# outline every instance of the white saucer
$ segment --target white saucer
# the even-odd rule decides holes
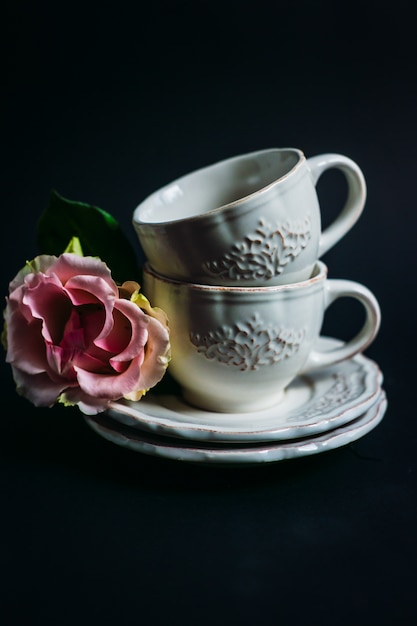
[[[180,461],[221,464],[249,464],[275,462],[325,452],[348,444],[362,437],[376,427],[382,419],[386,410],[387,402],[384,390],[381,389],[370,408],[355,419],[344,425],[319,435],[295,439],[291,441],[249,444],[217,443],[210,443],[181,440],[146,433],[142,430],[124,425],[104,413],[93,416],[83,416],[92,429],[107,440],[128,449],[149,455]]]
[[[121,401],[112,403],[108,412],[111,417],[126,425],[133,426],[156,434],[200,441],[246,442],[279,441],[303,437],[328,431],[344,424],[363,414],[375,401],[380,390],[383,378],[382,374],[376,363],[360,353],[353,358],[331,367],[296,379],[286,391],[284,399],[277,406],[257,412],[229,414],[205,411],[194,407],[177,395],[154,395],[150,393],[138,402]],[[339,344],[336,340],[322,337],[320,349],[330,349]]]

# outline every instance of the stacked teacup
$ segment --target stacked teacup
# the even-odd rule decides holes
[[[350,230],[362,213],[366,197],[366,186],[363,174],[355,162],[340,154],[323,154],[308,159],[299,148],[263,150],[227,159],[185,175],[148,196],[134,211],[133,224],[147,261],[144,271],[143,290],[152,305],[164,309],[169,319],[172,355],[168,371],[181,387],[184,400],[204,410],[226,413],[258,411],[279,403],[291,383],[302,374],[343,361],[366,349],[377,335],[380,322],[380,310],[376,298],[365,286],[353,281],[329,278],[327,266],[319,259]],[[365,320],[359,332],[349,341],[340,341],[325,350],[319,340],[325,312],[333,301],[346,297],[358,300],[365,309]],[[346,202],[340,213],[328,227],[322,230],[320,208],[316,185],[323,172],[335,167],[345,175],[348,190]]]

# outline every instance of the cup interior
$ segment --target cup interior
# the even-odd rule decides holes
[[[140,223],[160,223],[184,219],[208,213],[242,200],[278,181],[287,175],[301,161],[302,153],[296,149],[270,149],[231,158],[195,171],[176,180],[152,194],[139,205],[134,212],[133,221]]]

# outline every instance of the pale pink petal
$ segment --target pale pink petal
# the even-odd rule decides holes
[[[48,374],[44,373],[33,375],[28,374],[16,367],[12,366],[13,377],[16,384],[16,390],[18,394],[23,396],[36,406],[41,407],[50,407],[54,405],[62,391],[68,386],[68,382],[64,381],[54,382]]]
[[[10,294],[9,301],[16,303],[20,311],[26,318],[28,322],[32,319],[33,315],[30,307],[24,301],[26,294],[33,289],[36,290],[40,282],[46,282],[51,285],[55,285],[57,289],[62,290],[61,282],[55,277],[47,277],[42,274],[33,274],[33,273],[26,276],[24,282],[13,290]]]
[[[120,374],[107,376],[105,375],[92,373],[75,367],[80,388],[87,394],[92,396],[110,400],[119,398],[128,393],[134,389],[139,378],[140,372],[140,359],[136,358],[131,361],[127,370]]]
[[[117,287],[114,282],[114,287],[100,277],[83,275],[74,277],[68,280],[65,288],[74,306],[90,304],[103,307],[105,314],[103,318],[102,327],[96,327],[95,337],[100,338],[107,335],[110,331],[113,325],[113,320],[112,313],[116,298],[118,297],[118,292]]]
[[[108,400],[103,400],[92,398],[88,398],[86,402],[80,400],[78,403],[78,407],[80,411],[87,415],[94,415],[98,413],[102,412],[106,410],[108,406]]]
[[[109,282],[101,277],[92,275],[78,275],[70,278],[65,285],[65,289],[69,292],[74,294],[71,298],[74,305],[86,304],[97,299],[104,303],[109,300],[112,304],[117,297],[118,299],[118,289],[116,285],[113,281]]]
[[[102,375],[114,375],[118,371],[109,364],[109,354],[93,345],[90,345],[87,351],[80,352],[73,357],[73,367],[83,370]],[[126,369],[125,365],[124,369]]]
[[[7,329],[7,347],[6,362],[13,364],[28,374],[37,374],[43,372],[47,369],[47,365],[45,351],[45,343],[42,337],[41,330],[41,320],[34,320],[28,324],[26,320],[17,309],[15,303],[10,303],[5,310],[5,321]]]
[[[59,343],[62,337],[65,325],[71,313],[71,303],[65,291],[52,280],[48,277],[42,274],[37,274],[24,291],[22,295],[22,303],[29,308],[33,317],[43,321],[42,328],[42,334],[46,341],[55,343]]]
[[[93,415],[104,411],[108,406],[109,401],[107,399],[95,398],[86,394],[78,387],[74,388],[68,389],[60,395],[60,401],[72,405],[76,404],[81,412],[88,415]]]
[[[115,307],[114,318],[117,323],[112,333],[112,338],[122,336],[129,341],[119,341],[116,349],[112,350],[115,356],[110,361],[113,366],[115,362],[120,362],[129,360],[137,356],[144,348],[148,340],[148,329],[150,318],[134,304],[127,300],[120,299],[115,302]],[[125,326],[126,331],[122,334],[123,326]],[[127,333],[130,328],[130,335]]]
[[[41,255],[26,264],[17,274],[14,279],[10,282],[9,287],[9,293],[11,293],[25,282],[25,278],[30,274],[41,272],[45,273],[57,260],[57,256],[45,255]]]
[[[68,280],[75,276],[84,275],[96,276],[103,279],[111,286],[115,284],[112,278],[109,268],[98,258],[86,256],[80,256],[69,253],[64,253],[58,258],[54,264],[50,266],[46,273],[50,274],[55,273],[59,278],[62,284],[65,286]]]
[[[161,380],[165,373],[171,356],[169,330],[155,318],[149,318],[149,337],[145,353],[145,358],[140,371],[140,376],[136,386],[136,390],[144,390],[152,388]]]
[[[72,361],[72,353],[64,348],[49,343],[46,347],[47,360],[48,364],[48,373],[53,378],[59,379],[67,383],[76,381],[76,376]]]

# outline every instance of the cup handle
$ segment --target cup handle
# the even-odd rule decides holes
[[[319,251],[318,256],[320,258],[342,238],[353,226],[361,215],[365,204],[367,192],[365,179],[361,170],[356,163],[349,158],[340,154],[328,153],[307,159],[307,167],[309,168],[313,183],[316,186],[319,179],[326,170],[333,168],[339,169],[344,175],[346,179],[348,187],[348,192],[345,204],[341,211],[333,222],[322,232],[319,243]]]
[[[381,314],[379,304],[372,292],[363,285],[354,281],[337,279],[327,279],[325,287],[325,312],[335,300],[342,298],[353,298],[359,301],[364,307],[366,315],[364,323],[359,332],[349,341],[329,350],[323,351],[313,349],[302,369],[301,373],[305,373],[319,368],[326,367],[350,358],[356,354],[365,350],[373,341],[379,329],[381,321]]]

